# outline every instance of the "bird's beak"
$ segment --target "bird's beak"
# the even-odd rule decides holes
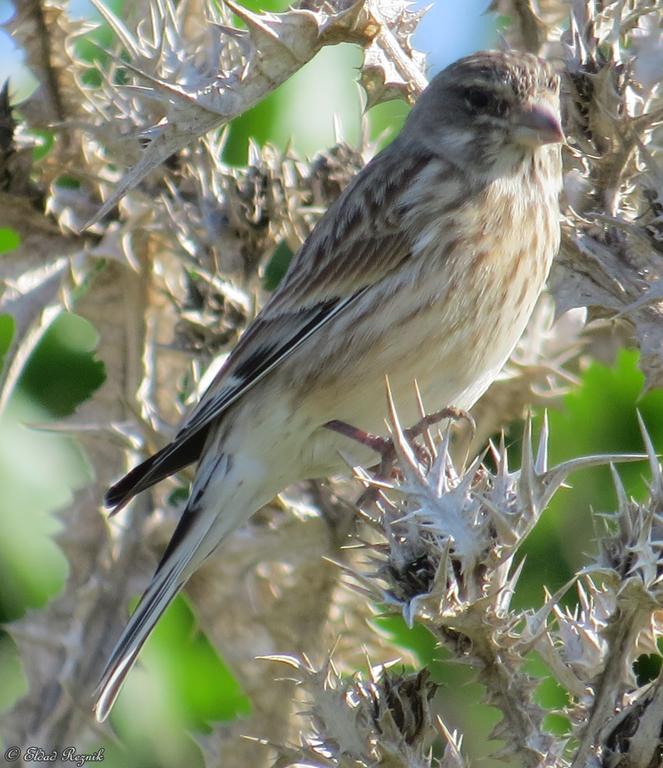
[[[537,105],[529,105],[521,110],[515,115],[513,133],[516,141],[527,146],[536,147],[551,143],[561,143],[565,140],[559,118],[549,107],[537,103]]]

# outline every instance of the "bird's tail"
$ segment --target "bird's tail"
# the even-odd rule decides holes
[[[96,693],[95,715],[98,722],[103,722],[108,715],[130,670],[133,666],[141,649],[161,615],[185,583],[187,577],[184,573],[187,564],[184,559],[179,559],[171,564],[162,563],[115,646],[100,680]]]
[[[100,723],[107,717],[142,647],[162,614],[193,573],[227,533],[231,531],[260,505],[252,505],[253,498],[246,495],[248,484],[239,484],[228,474],[234,462],[224,453],[213,453],[201,462],[189,501],[151,582],[121,635],[102,674],[96,693],[95,716]]]

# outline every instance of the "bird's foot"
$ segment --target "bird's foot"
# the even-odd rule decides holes
[[[332,420],[323,425],[324,427],[336,432],[351,439],[383,456],[385,452],[393,448],[393,444],[391,440],[373,434],[360,429],[340,420]]]
[[[339,420],[328,421],[324,426],[329,429],[343,435],[376,452],[380,457],[380,463],[377,470],[377,478],[387,478],[393,474],[396,457],[396,451],[393,439],[383,437],[370,433]],[[447,407],[431,414],[425,415],[413,426],[404,430],[404,434],[413,449],[418,460],[429,466],[432,460],[429,450],[423,445],[416,443],[415,439],[423,434],[432,426],[446,419],[457,421],[464,420],[468,423],[473,434],[476,430],[476,425],[474,419],[468,411],[454,407]]]
[[[428,415],[424,415],[417,424],[410,428],[405,430],[406,437],[411,440],[422,435],[427,429],[444,420],[449,419],[453,421],[459,421],[463,420],[467,422],[473,435],[476,433],[476,423],[469,411],[452,406],[450,406]]]

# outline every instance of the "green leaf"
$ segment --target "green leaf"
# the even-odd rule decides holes
[[[43,159],[51,150],[54,144],[55,138],[54,132],[49,130],[35,129],[29,132],[38,142],[32,151],[32,155],[33,161],[37,162]]]
[[[21,243],[21,239],[18,233],[14,230],[10,228],[4,228],[0,228],[0,255],[14,250],[19,247]]]
[[[3,315],[0,315],[0,368],[4,362],[4,358],[10,347],[15,331],[15,322],[13,317],[4,313]]]
[[[80,189],[80,181],[73,177],[68,175],[62,175],[56,179],[55,184],[60,187],[70,189]]]
[[[274,141],[273,134],[279,111],[280,95],[277,91],[269,95],[253,108],[234,119],[230,124],[230,128],[223,152],[223,161],[231,165],[245,166],[248,159],[248,143],[250,137],[260,146]]]
[[[64,416],[70,414],[82,402],[88,398],[105,381],[105,369],[102,361],[94,359],[98,336],[96,329],[85,319],[70,313],[62,313],[48,329],[34,351],[25,367],[19,383],[23,390],[55,416]]]
[[[277,246],[267,264],[265,268],[263,279],[263,287],[268,291],[272,291],[276,289],[287,270],[293,257],[293,253],[285,242],[281,241]]]
[[[14,641],[5,631],[0,631],[0,674],[3,684],[0,688],[0,711],[5,712],[22,696],[26,695],[28,691],[28,682],[22,668],[20,657]]]

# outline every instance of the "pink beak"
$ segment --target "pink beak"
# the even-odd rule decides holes
[[[528,106],[514,115],[514,126],[513,130],[515,141],[530,146],[539,146],[551,143],[563,143],[565,139],[559,118],[549,107],[539,104]]]

